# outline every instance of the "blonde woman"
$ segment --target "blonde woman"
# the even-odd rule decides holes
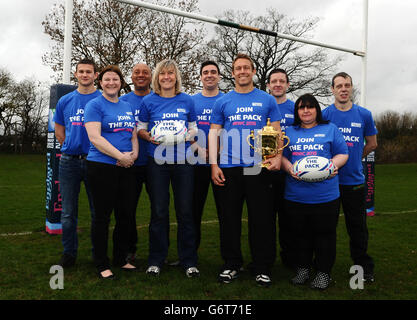
[[[148,132],[152,128],[157,124],[175,120],[187,127],[189,133],[197,132],[194,102],[190,96],[181,92],[181,76],[177,64],[172,60],[168,59],[162,61],[156,66],[152,80],[153,93],[143,98],[141,108],[138,127],[140,137],[150,142],[148,149],[149,160],[147,169],[151,204],[151,220],[149,230],[149,253],[147,274],[158,275],[168,253],[169,241],[169,215],[170,183],[172,185],[178,229],[177,236],[179,263],[185,270],[186,276],[191,277],[199,276],[199,271],[196,267],[197,263],[197,253],[195,245],[195,233],[192,210],[192,199],[194,179],[193,168],[187,161],[186,153],[190,145],[189,141],[180,141],[173,145],[165,145],[163,141],[160,146]]]

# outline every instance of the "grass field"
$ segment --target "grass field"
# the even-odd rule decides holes
[[[217,274],[222,262],[220,257],[218,227],[213,199],[210,193],[204,216],[202,243],[199,253],[199,268],[202,276],[197,279],[188,279],[180,268],[164,267],[159,278],[148,278],[145,273],[148,243],[149,204],[146,193],[142,195],[137,212],[139,240],[138,259],[140,272],[130,273],[114,270],[117,277],[115,281],[100,281],[96,276],[90,253],[90,223],[85,191],[81,191],[79,226],[80,249],[76,267],[65,272],[64,290],[51,290],[49,283],[51,278],[50,267],[58,262],[62,251],[61,237],[45,234],[45,156],[33,155],[17,156],[0,154],[0,300],[72,299],[177,300],[271,300],[306,299],[359,300],[366,299],[415,300],[417,296],[417,164],[376,165],[376,216],[368,218],[370,236],[369,251],[376,263],[376,282],[365,286],[364,290],[352,290],[349,286],[351,261],[349,255],[348,242],[343,217],[338,222],[337,258],[332,274],[336,284],[324,292],[313,291],[307,287],[295,287],[288,283],[292,272],[283,267],[278,259],[273,270],[273,285],[268,288],[258,288],[248,272],[244,272],[239,280],[229,286],[216,283]],[[172,214],[171,239],[169,259],[176,260],[176,230],[174,214]],[[245,222],[242,238],[243,251],[246,264],[250,261],[247,239],[247,226]]]

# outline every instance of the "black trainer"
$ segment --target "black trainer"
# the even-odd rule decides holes
[[[260,274],[255,277],[255,280],[258,286],[266,287],[270,286],[272,282],[269,276],[265,274]]]
[[[291,283],[295,285],[302,285],[306,283],[309,280],[310,276],[310,270],[307,268],[297,268],[296,271],[296,275],[295,277],[291,279]]]
[[[74,256],[67,254],[63,254],[59,263],[57,264],[59,265],[63,267],[63,268],[67,268],[71,267],[75,265],[76,258]]]
[[[375,281],[374,276],[375,275],[371,272],[372,273],[366,273],[365,272],[363,281],[367,283],[373,283]]]
[[[240,271],[227,269],[228,270],[224,270],[219,274],[218,278],[219,282],[226,283],[230,283],[239,276],[239,272]]]
[[[311,283],[311,288],[314,289],[324,290],[328,288],[329,287],[332,280],[329,274],[322,272],[318,271],[320,272],[317,272],[316,276]]]

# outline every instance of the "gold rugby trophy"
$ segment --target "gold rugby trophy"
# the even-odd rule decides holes
[[[282,152],[283,149],[288,146],[290,142],[289,138],[285,134],[285,132],[280,133],[272,127],[270,121],[268,117],[266,126],[265,126],[255,134],[253,130],[251,132],[247,137],[247,142],[251,148],[255,150],[255,152],[260,153],[262,156],[263,161],[269,158],[273,157]],[[278,139],[283,141],[287,138],[287,142],[283,147],[278,147]],[[265,168],[269,166],[268,164],[261,164],[261,167]],[[255,147],[250,142],[251,137],[254,141]]]

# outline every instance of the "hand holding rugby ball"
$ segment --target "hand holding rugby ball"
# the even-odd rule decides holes
[[[301,180],[307,182],[319,182],[325,180],[331,176],[335,169],[335,167],[331,159],[329,159],[319,156],[308,156],[298,160],[294,163],[293,168],[294,175],[298,177]]]
[[[166,145],[174,145],[185,141],[186,136],[187,132],[187,128],[185,125],[185,121],[181,120],[163,120],[156,125],[152,128],[150,134],[153,140],[159,143]]]

